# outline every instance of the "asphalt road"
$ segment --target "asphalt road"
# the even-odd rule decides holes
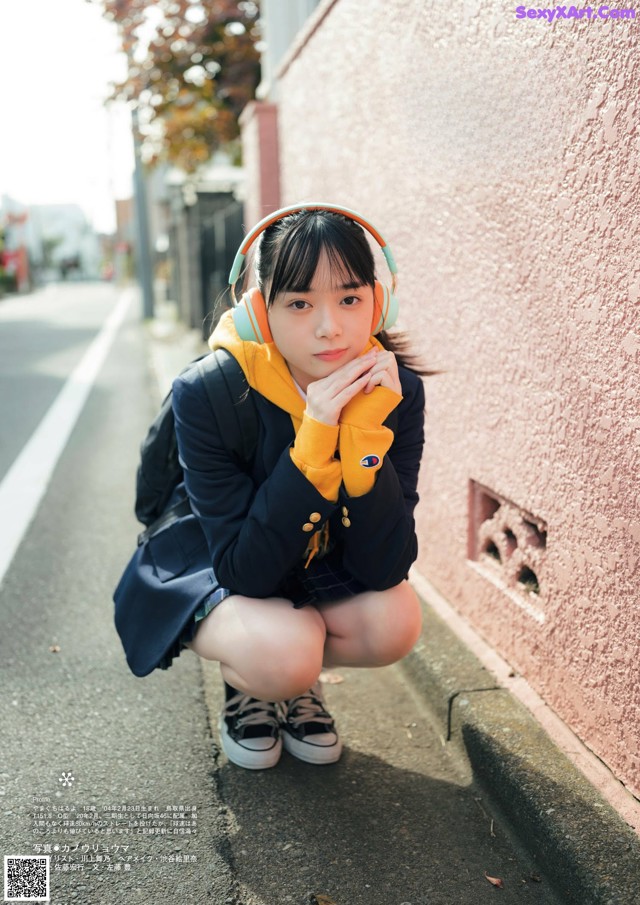
[[[558,905],[543,871],[514,840],[509,828],[460,760],[441,741],[424,704],[397,669],[344,670],[326,691],[346,745],[340,763],[319,769],[285,756],[276,769],[260,772],[243,771],[228,764],[217,748],[216,720],[222,694],[216,666],[185,652],[170,670],[139,679],[129,673],[113,623],[112,590],[134,546],[138,527],[131,510],[139,443],[158,407],[157,362],[168,357],[178,367],[179,349],[151,340],[134,301],[106,356],[33,519],[13,556],[0,590],[0,712],[3,730],[0,757],[0,842],[3,855],[51,855],[51,905],[167,905],[210,902],[216,905],[304,905],[313,893],[330,905],[479,905],[493,901]],[[0,483],[119,301],[112,286],[75,283],[0,303]],[[0,519],[12,521],[16,513],[1,511]],[[500,878],[505,886],[499,890],[487,877]]]
[[[99,374],[37,512],[0,589],[0,678],[3,738],[0,766],[1,849],[4,855],[45,853],[39,846],[50,845],[52,904],[127,905],[137,903],[226,902],[232,881],[221,851],[224,829],[211,776],[211,746],[197,660],[184,658],[178,669],[142,680],[129,673],[113,623],[111,592],[135,544],[138,526],[132,513],[133,485],[139,443],[157,406],[157,391],[148,370],[148,348],[134,304]],[[3,391],[0,395],[3,466],[19,451],[116,304],[118,294],[110,287],[90,284],[56,288],[0,306],[0,355]],[[167,813],[166,806],[197,808],[197,834],[185,835],[186,825],[163,818],[165,834],[144,834],[121,817],[144,813],[119,811],[119,821],[105,815],[125,806]],[[69,819],[67,827],[34,827],[34,798],[45,799],[38,820]],[[89,805],[98,809],[88,827],[71,826]],[[54,809],[75,806],[76,820]],[[175,855],[197,859],[176,863]]]

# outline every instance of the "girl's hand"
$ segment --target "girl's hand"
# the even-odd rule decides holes
[[[364,394],[370,394],[376,386],[384,386],[402,395],[402,390],[398,372],[398,368],[396,358],[393,352],[385,350],[379,350],[375,362],[369,374],[369,379],[364,388]]]
[[[308,384],[307,390],[306,413],[317,421],[337,426],[343,407],[367,385],[373,374],[376,363],[376,358],[383,354],[374,349],[341,367],[326,377]],[[380,383],[382,379],[381,375],[375,382]]]

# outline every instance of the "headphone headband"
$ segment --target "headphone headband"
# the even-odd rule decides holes
[[[383,237],[367,220],[355,211],[337,205],[313,202],[307,202],[282,208],[263,219],[248,233],[235,256],[229,277],[229,285],[233,287],[237,280],[249,249],[257,237],[273,223],[291,214],[304,210],[324,210],[341,214],[358,223],[369,232],[379,245],[385,257],[392,276],[392,285],[394,289],[397,267],[391,251]]]

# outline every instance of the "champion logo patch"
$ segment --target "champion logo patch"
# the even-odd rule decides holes
[[[378,466],[380,463],[380,457],[374,454],[370,454],[363,457],[360,461],[360,466],[367,468],[372,468]]]

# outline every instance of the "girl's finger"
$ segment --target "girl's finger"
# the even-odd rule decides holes
[[[366,386],[369,379],[369,374],[364,374],[355,380],[346,387],[338,394],[336,395],[335,400],[342,408],[352,398]]]
[[[361,372],[369,373],[372,367],[373,360],[364,356],[351,362],[329,375],[317,383],[323,383],[332,394],[339,392],[361,376]]]
[[[375,384],[380,384],[386,375],[391,379],[393,379],[393,375],[389,373],[386,369],[382,368],[378,369],[372,369],[369,375],[370,379],[370,384],[372,388]]]
[[[377,386],[384,386],[397,392],[401,393],[399,378],[394,369],[380,368],[373,368],[369,376],[369,381],[364,390],[364,394],[369,394]]]

